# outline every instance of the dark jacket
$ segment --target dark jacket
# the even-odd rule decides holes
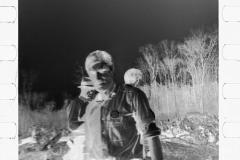
[[[69,130],[73,131],[77,129],[83,122],[84,124],[84,121],[81,121],[78,119],[82,118],[85,113],[86,109],[86,105],[87,106],[89,102],[87,101],[85,101],[79,98],[75,98],[77,99],[72,100],[69,105],[68,108],[68,126]]]
[[[103,155],[114,157],[118,160],[128,160],[134,158],[142,158],[143,145],[140,142],[141,135],[145,138],[160,135],[160,129],[156,127],[155,122],[155,116],[149,105],[148,100],[144,92],[137,88],[133,87],[129,85],[123,85],[123,86],[115,88],[115,91],[111,94],[109,99],[103,102],[99,103],[94,101],[89,104],[89,110],[91,107],[90,115],[87,116],[95,115],[93,113],[96,107],[101,107],[101,119],[100,117],[101,133],[100,131],[102,144],[97,146],[97,140],[92,144],[94,144],[90,150],[99,150],[99,147],[104,146],[102,149]],[[92,134],[100,134],[96,132],[95,133],[94,128],[89,131],[94,133]],[[90,122],[87,126],[91,126],[95,125]],[[96,151],[92,151],[92,154],[97,153]],[[98,136],[92,136],[93,139]]]

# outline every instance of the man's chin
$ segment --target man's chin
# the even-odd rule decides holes
[[[96,87],[96,90],[99,92],[103,92],[107,91],[107,87],[105,86],[100,86]]]

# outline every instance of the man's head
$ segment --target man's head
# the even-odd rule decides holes
[[[99,92],[105,92],[109,90],[113,85],[114,84],[113,80],[114,66],[113,60],[111,55],[104,51],[101,51],[97,50],[89,54],[87,58],[86,57],[85,66],[86,70],[90,78],[93,83],[95,89]]]
[[[124,75],[124,80],[126,84],[129,84],[133,86],[138,87],[140,79],[141,81],[142,79],[142,72],[138,69],[133,68],[128,70],[127,70]]]
[[[83,97],[84,99],[91,100],[93,97],[94,92],[94,88],[93,84],[90,79],[89,77],[83,77],[81,83],[81,84],[78,88],[82,89],[81,90],[80,96],[78,97]]]

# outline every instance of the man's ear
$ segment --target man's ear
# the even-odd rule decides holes
[[[137,87],[138,83],[139,85],[139,80],[136,80],[135,84],[134,82],[134,87]]]

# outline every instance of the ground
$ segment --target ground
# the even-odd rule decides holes
[[[157,123],[160,128],[162,132],[160,137],[164,156],[164,160],[215,160],[219,159],[218,154],[219,149],[218,146],[218,117],[212,115],[195,113],[191,113],[183,119],[177,119],[173,121],[165,120],[159,120]],[[50,140],[42,141],[42,139],[48,139],[46,138],[41,138],[45,135],[40,136],[39,137],[40,133],[36,134],[38,138],[31,137],[20,140],[19,147],[19,160],[66,160],[67,155],[71,153],[71,145],[69,145],[71,142],[69,136],[65,132],[61,131],[60,133],[56,133],[54,137]],[[80,141],[84,141],[83,137]]]

